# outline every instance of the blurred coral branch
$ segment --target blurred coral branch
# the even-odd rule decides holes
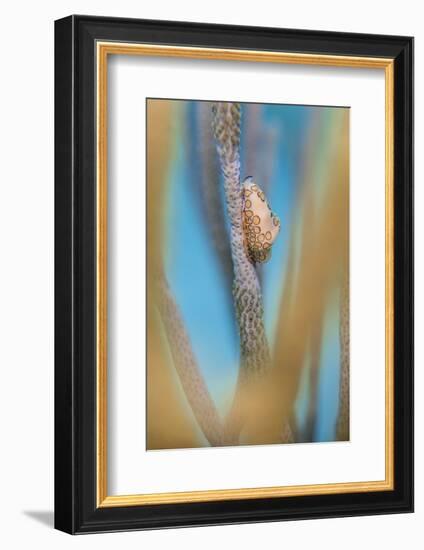
[[[196,106],[196,121],[198,142],[198,153],[193,160],[199,164],[200,183],[199,187],[201,203],[210,237],[224,276],[224,283],[231,294],[233,270],[230,243],[226,226],[223,206],[219,185],[219,176],[216,152],[210,121],[211,102],[198,102]]]
[[[311,335],[311,363],[309,373],[309,392],[308,407],[304,432],[302,435],[302,441],[307,442],[312,442],[315,438],[315,432],[317,420],[317,415],[318,409],[317,405],[318,399],[318,391],[319,373],[321,361],[322,322],[322,317],[318,321],[316,326],[312,328]]]
[[[224,434],[223,426],[193,353],[187,332],[177,306],[166,282],[163,270],[163,231],[164,197],[172,143],[173,127],[177,108],[172,101],[149,101],[147,112],[148,152],[147,164],[148,198],[147,220],[148,290],[148,342],[156,341],[156,345],[148,345],[148,428],[149,448],[190,447],[198,446],[196,433],[190,417],[181,405],[175,387],[168,379],[173,376],[166,367],[165,353],[157,351],[165,347],[157,342],[159,337],[166,338],[174,365],[181,382],[181,386],[192,409],[195,417],[205,436],[213,446],[226,444],[227,440]],[[154,313],[156,307],[159,312],[164,330],[161,331]],[[175,428],[179,425],[179,433]]]
[[[164,276],[158,278],[158,297],[156,302],[165,328],[172,357],[181,382],[182,387],[199,425],[211,446],[219,446],[236,443],[225,435],[223,425],[196,360],[191,345],[190,340],[178,307],[169,289]]]
[[[296,247],[291,243],[284,289],[280,309],[280,316],[277,326],[277,337],[273,359],[274,367],[251,396],[249,403],[249,420],[250,438],[259,443],[279,442],[283,423],[292,417],[307,348],[313,329],[321,323],[328,298],[332,288],[341,286],[341,274],[346,268],[348,244],[349,210],[348,196],[349,190],[348,137],[348,111],[344,110],[333,114],[338,124],[333,124],[327,147],[327,157],[322,165],[328,167],[323,177],[325,184],[321,192],[322,198],[318,202],[316,197],[317,187],[310,184],[304,185],[297,211],[301,214],[297,218],[302,225],[299,265],[291,256],[296,253]],[[304,174],[309,182],[313,181],[316,169],[315,156],[307,155],[311,162]],[[320,208],[319,216],[314,216],[315,208]],[[315,123],[321,125],[319,117]],[[296,236],[293,229],[292,240]],[[313,218],[317,222],[311,225]]]
[[[339,398],[339,408],[336,432],[337,440],[341,441],[345,441],[349,440],[349,411],[350,397],[349,393],[350,345],[349,300],[349,279],[347,265],[343,273],[343,282],[340,295],[340,371]]]

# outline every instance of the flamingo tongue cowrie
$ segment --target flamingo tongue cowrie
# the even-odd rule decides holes
[[[272,211],[263,191],[255,182],[252,177],[246,177],[242,184],[243,196],[243,227],[246,247],[251,261],[255,263],[262,263],[268,261],[271,255],[271,248],[280,230],[280,220]]]

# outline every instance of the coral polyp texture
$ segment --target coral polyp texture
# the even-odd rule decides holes
[[[212,101],[147,99],[147,367],[146,449],[164,449],[305,443],[349,440],[350,418],[349,291],[349,108]]]

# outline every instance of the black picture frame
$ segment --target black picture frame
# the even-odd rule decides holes
[[[170,22],[73,15],[55,22],[55,527],[71,534],[158,528],[381,514],[413,511],[413,39],[409,37]],[[384,491],[205,502],[98,508],[96,502],[96,160],[95,45],[98,40],[307,53],[340,56],[385,57],[394,59],[394,402],[394,490]]]

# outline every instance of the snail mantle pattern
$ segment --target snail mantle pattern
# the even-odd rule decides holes
[[[250,260],[254,263],[263,263],[269,260],[271,256],[271,248],[280,230],[280,220],[272,211],[266,198],[264,193],[250,176],[244,179],[242,186],[243,194],[243,209],[242,213],[243,221],[243,228],[245,239],[245,243]]]

